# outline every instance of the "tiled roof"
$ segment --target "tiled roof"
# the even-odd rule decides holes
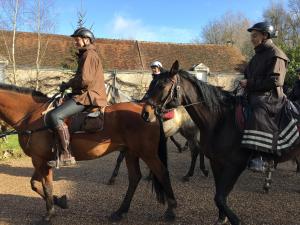
[[[211,72],[235,72],[245,63],[244,58],[238,49],[232,46],[218,45],[184,44],[150,42],[146,42],[129,40],[97,39],[95,43],[101,57],[104,69],[109,70],[117,69],[118,70],[138,70],[145,69],[149,69],[150,61],[157,60],[161,61],[165,68],[169,68],[175,60],[179,60],[181,68],[188,69],[195,64],[203,63],[210,68]],[[47,48],[40,66],[57,68],[62,66],[66,58],[70,57],[71,52],[70,50],[73,44],[72,38],[61,35],[42,35],[42,50],[48,40]],[[30,66],[35,65],[37,44],[37,35],[34,33],[18,32],[16,36],[16,61],[18,66]],[[11,33],[0,32],[0,55],[7,57],[6,49],[2,38],[11,36]],[[6,38],[8,45],[11,38]]]

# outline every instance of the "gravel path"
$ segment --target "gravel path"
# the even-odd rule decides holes
[[[54,193],[58,195],[68,194],[70,208],[66,210],[57,208],[55,217],[52,222],[53,225],[70,224],[74,225],[111,224],[107,218],[120,204],[127,189],[127,174],[125,165],[121,166],[120,174],[114,186],[109,186],[105,184],[111,174],[118,153],[114,153],[93,161],[80,162],[76,168],[63,168],[55,172]],[[290,162],[280,165],[274,174],[272,188],[269,195],[263,193],[262,188],[265,176],[247,171],[243,173],[229,199],[229,204],[247,225],[300,225],[300,176],[295,173],[295,165]],[[30,189],[30,178],[33,171],[29,157],[19,159],[0,162],[0,225],[12,225],[43,224],[40,219],[45,212],[45,205],[43,200]],[[205,178],[200,172],[197,164],[195,175],[190,181],[185,183],[181,182],[181,178],[187,171],[190,160],[189,152],[178,153],[173,144],[169,143],[169,168],[173,187],[178,203],[178,207],[176,211],[177,219],[173,224],[189,224],[212,225],[217,217],[217,211],[213,201],[214,189],[212,176]],[[163,222],[162,216],[166,207],[157,203],[151,191],[151,184],[143,180],[139,184],[129,212],[119,224],[171,224]],[[147,175],[147,169],[142,162],[142,174]]]

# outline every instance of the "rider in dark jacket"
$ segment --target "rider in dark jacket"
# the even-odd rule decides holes
[[[256,171],[260,171],[264,169],[262,157],[257,157],[257,151],[275,154],[278,147],[278,137],[279,133],[275,118],[282,108],[285,101],[285,96],[283,92],[283,86],[289,60],[282,50],[277,47],[273,42],[271,38],[276,37],[276,33],[273,26],[266,22],[259,22],[247,30],[251,33],[251,40],[255,50],[255,54],[250,61],[245,71],[245,79],[240,81],[240,85],[244,88],[247,94],[248,100],[251,110],[250,115],[246,122],[246,126],[241,143],[243,148],[254,150],[254,157],[249,164],[250,169]]]
[[[152,71],[152,80],[146,93],[142,99],[140,100],[143,101],[148,98],[158,79],[160,74],[164,72],[166,70],[164,70],[162,65],[161,62],[157,61],[153,61],[150,65],[150,67]]]

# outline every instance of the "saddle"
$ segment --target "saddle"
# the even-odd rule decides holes
[[[97,107],[90,107],[84,111],[80,113],[78,113],[72,116],[65,121],[68,126],[70,134],[71,133],[94,133],[103,130],[104,125],[105,111],[105,107],[101,108]],[[66,100],[62,98],[57,98],[52,102],[51,102],[47,109],[41,114],[44,115],[44,122],[47,126],[46,120],[46,114],[61,105]]]
[[[103,108],[94,108],[89,111],[86,111],[73,115],[67,122],[70,132],[71,133],[93,133],[98,132],[103,130],[104,124],[105,107]]]

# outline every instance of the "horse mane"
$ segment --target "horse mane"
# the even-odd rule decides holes
[[[8,84],[0,83],[0,90],[6,90],[19,93],[22,94],[26,94],[39,97],[43,97],[47,98],[47,96],[43,93],[39,91],[34,90],[29,88],[16,86],[17,85],[12,85]]]
[[[200,101],[203,101],[206,106],[208,107],[209,111],[218,113],[222,112],[223,107],[226,106],[231,105],[232,101],[232,96],[231,92],[226,91],[219,87],[211,85],[198,79],[193,75],[188,72],[183,70],[179,70],[178,74],[182,77],[188,80],[194,84],[199,92],[202,98]]]

